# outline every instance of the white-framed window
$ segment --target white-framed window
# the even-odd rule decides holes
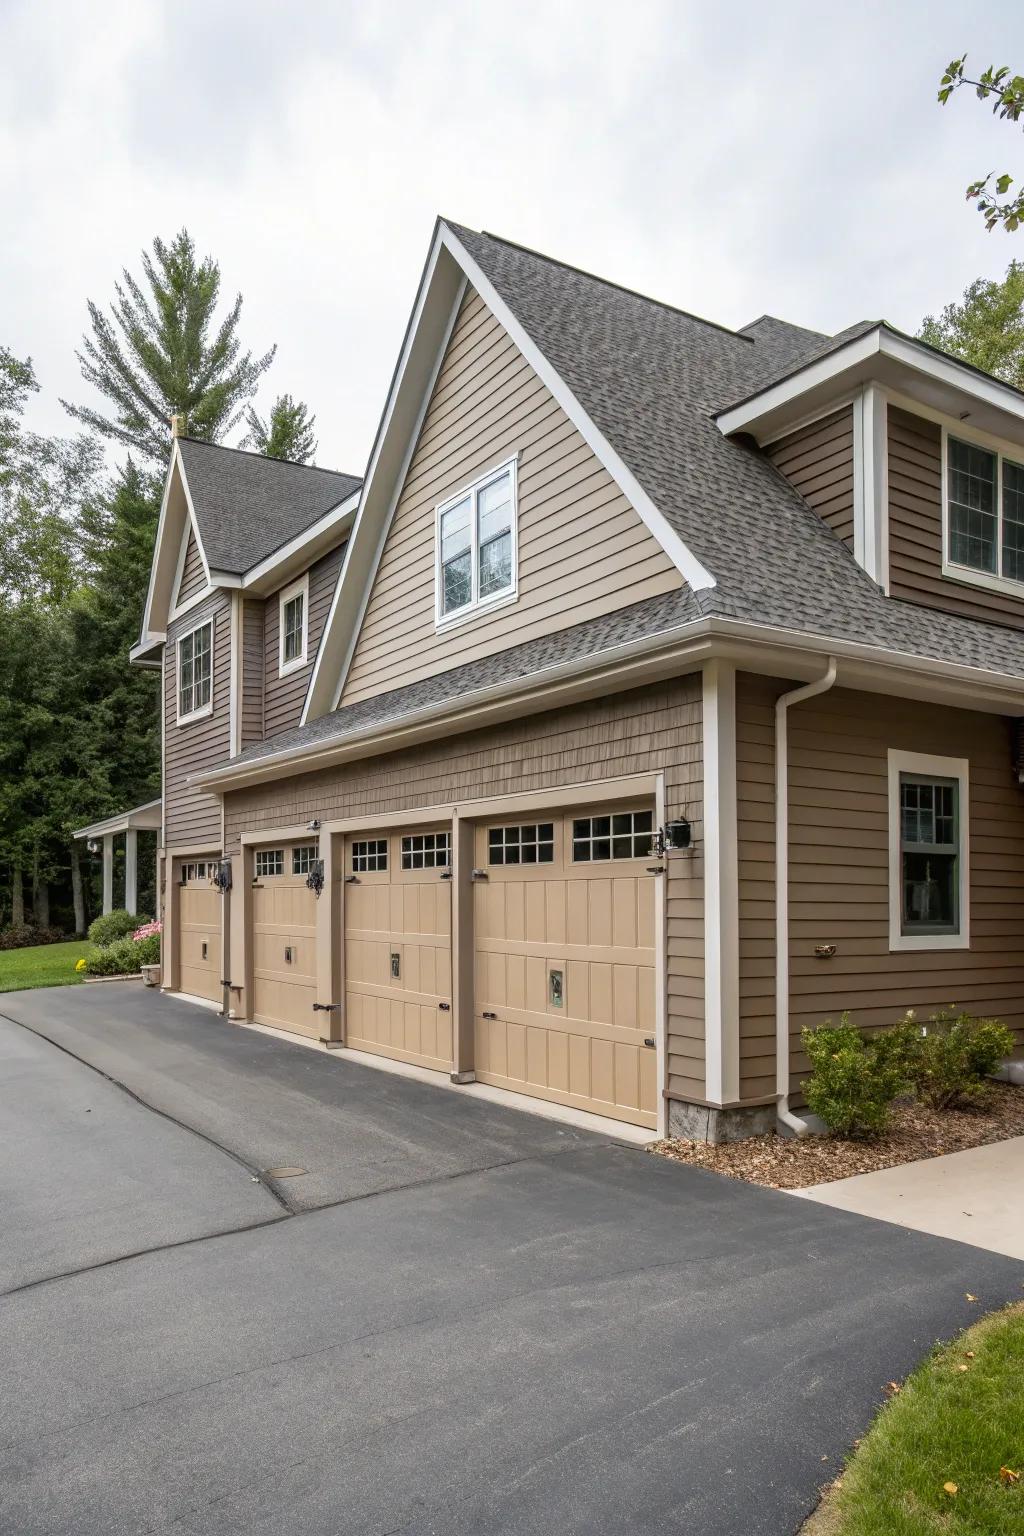
[[[305,665],[307,661],[309,579],[308,572],[279,593],[279,676],[283,676]]]
[[[1024,598],[1024,449],[1015,456],[1001,451],[995,444],[943,429],[943,573],[958,579]]]
[[[314,843],[307,845],[299,845],[292,848],[291,867],[292,875],[306,875],[312,870],[319,857],[318,845]]]
[[[520,824],[492,827],[488,829],[488,860],[491,865],[518,865],[549,864],[554,862],[554,824],[550,822],[529,824]]]
[[[405,870],[438,868],[447,869],[451,863],[450,840],[450,832],[438,832],[404,835],[401,840],[401,868]]]
[[[574,818],[572,825],[572,856],[574,863],[650,857],[654,830],[652,810],[617,812]]]
[[[255,855],[255,878],[260,878],[283,875],[284,861],[283,849],[271,849],[269,850],[258,850]]]
[[[211,865],[206,861],[188,861],[181,866],[181,883],[188,884],[201,882],[209,880]]]
[[[177,720],[179,724],[208,715],[212,710],[213,622],[212,618],[178,637],[176,649],[177,655]]]
[[[388,846],[387,839],[354,840],[351,846],[352,872],[375,872],[386,871],[388,867]]]
[[[517,590],[517,467],[515,457],[502,464],[436,507],[436,621],[439,628],[491,607],[514,600]]]
[[[969,769],[968,760],[889,749],[888,764],[890,951],[969,948]]]

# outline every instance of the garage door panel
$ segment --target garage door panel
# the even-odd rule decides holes
[[[479,1079],[648,1126],[657,1125],[655,1026],[655,897],[653,873],[637,855],[617,862],[599,848],[598,811],[590,835],[579,834],[585,851],[576,862],[572,817],[554,818],[554,849],[546,862],[523,867],[512,862],[528,841],[526,826],[492,837],[493,827],[478,830],[475,862],[487,867],[488,879],[475,888],[476,1070]]]
[[[346,842],[345,931],[345,1041],[351,1047],[437,1069],[452,1070],[451,954],[451,886],[442,876],[445,870],[431,843],[425,858],[424,838],[417,828],[419,868],[403,869],[403,833],[368,838],[386,849],[386,860],[378,856],[378,867],[370,874],[355,866],[353,844],[366,844],[363,834]]]
[[[220,1003],[223,999],[221,958],[222,948],[222,897],[204,875],[193,884],[187,883],[180,888],[178,907],[178,953],[179,959],[178,986],[182,993]],[[206,870],[208,861],[199,861],[202,869]]]
[[[293,872],[308,865],[294,863],[291,844],[279,850],[278,872],[268,871],[260,874],[252,889],[251,949],[253,964],[253,1017],[257,1022],[316,1039],[321,1032],[313,1005],[317,999],[316,895],[307,887],[304,874]]]

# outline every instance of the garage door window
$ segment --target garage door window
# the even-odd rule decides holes
[[[255,858],[255,873],[257,878],[281,875],[283,871],[283,849],[257,851]]]
[[[183,884],[206,881],[209,874],[209,867],[207,862],[189,862],[182,865],[181,870],[181,880]]]
[[[649,811],[634,811],[573,819],[573,862],[587,862],[648,857],[651,853],[653,834],[653,813]]]
[[[438,868],[447,869],[450,864],[450,834],[446,832],[405,835],[401,841],[401,862],[403,870]]]
[[[490,865],[549,864],[554,862],[554,823],[538,823],[489,828],[488,834],[488,855]]]
[[[318,858],[318,849],[316,844],[296,846],[292,850],[292,875],[304,875],[309,873],[313,868]]]
[[[386,871],[388,867],[387,839],[371,839],[352,842],[352,871],[357,872],[373,872]]]

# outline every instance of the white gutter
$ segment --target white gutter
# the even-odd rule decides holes
[[[790,1056],[789,1010],[790,1006],[789,945],[789,825],[788,776],[788,710],[792,706],[830,690],[836,682],[838,665],[835,655],[829,657],[827,670],[821,678],[779,696],[776,702],[775,763],[776,810],[775,819],[776,992],[776,1082],[778,1119],[798,1137],[808,1135],[809,1124],[789,1110]]]

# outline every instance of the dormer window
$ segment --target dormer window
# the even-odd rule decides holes
[[[308,594],[308,573],[279,593],[279,676],[283,676],[305,665],[307,660]]]
[[[516,598],[516,461],[512,460],[498,467],[437,508],[436,621],[441,626]]]
[[[946,441],[946,534],[945,557],[947,573],[999,589],[1014,584],[1024,584],[1024,466],[990,448],[948,435]]]

